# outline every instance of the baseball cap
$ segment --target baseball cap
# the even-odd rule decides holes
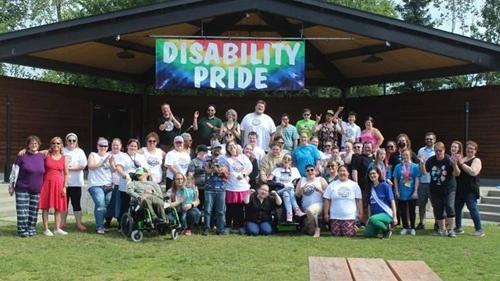
[[[140,176],[146,173],[146,170],[144,168],[140,167],[136,170],[135,174],[136,176]]]
[[[184,142],[184,138],[181,136],[176,136],[174,139],[174,143],[177,142]]]
[[[334,111],[332,110],[327,110],[327,115],[334,115]]]
[[[213,142],[211,147],[212,149],[217,148],[222,148],[222,144],[221,146],[220,142],[216,141],[214,142]]]
[[[198,145],[196,149],[197,152],[208,152],[208,149],[206,145],[202,144],[200,145]]]

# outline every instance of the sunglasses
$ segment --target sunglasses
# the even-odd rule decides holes
[[[67,142],[70,143],[76,143],[76,139],[68,139]]]
[[[327,168],[334,168],[336,166],[332,165],[327,165]]]
[[[284,142],[278,142],[278,144],[284,144]]]
[[[355,146],[352,148],[357,149],[361,149],[361,146]]]
[[[107,148],[109,146],[107,145],[99,145],[99,147],[103,148]]]
[[[312,114],[303,114],[303,116],[310,116]]]
[[[225,136],[232,136],[232,134],[230,132],[229,134],[225,134]]]
[[[158,141],[154,140],[148,140],[148,143],[155,143]]]
[[[209,112],[214,112],[216,110],[210,109],[206,110]]]
[[[394,148],[394,146],[390,145],[391,146],[387,146],[387,148]]]
[[[55,145],[61,145],[61,143],[59,142],[53,142],[50,144]]]
[[[445,150],[435,150],[435,152],[443,152]]]
[[[306,172],[314,172],[314,169],[307,169]]]

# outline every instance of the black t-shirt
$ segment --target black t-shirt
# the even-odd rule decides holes
[[[357,156],[353,159],[351,167],[352,171],[356,170],[358,175],[358,185],[363,189],[365,188],[366,178],[368,167],[374,160],[373,156],[367,156],[363,154]]]
[[[163,116],[157,119],[158,126],[159,126],[166,123],[164,122],[168,122],[166,130],[160,131],[159,130],[160,144],[165,145],[170,145],[172,144],[175,137],[175,136],[180,135],[179,131],[175,126],[172,120]],[[177,116],[176,118],[178,120],[179,120]]]
[[[451,158],[446,154],[442,160],[438,160],[435,156],[430,157],[425,164],[426,171],[430,174],[431,179],[430,184],[430,192],[440,193],[451,192],[456,190],[456,183],[455,178],[453,174],[453,164]]]
[[[400,152],[399,151],[395,151],[397,152],[392,153],[387,164],[392,166],[391,171],[391,175],[394,171],[394,169],[396,165],[401,163],[402,161],[402,157]],[[416,164],[419,164],[420,162],[417,156],[414,152],[412,152],[411,161]]]
[[[262,202],[258,199],[256,193],[250,196],[249,203],[245,205],[245,210],[246,220],[252,222],[257,223],[261,223],[267,221],[271,221],[271,215],[272,211],[276,208],[276,198],[273,196],[269,196],[265,198]]]

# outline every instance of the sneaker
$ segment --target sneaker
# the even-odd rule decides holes
[[[407,229],[403,228],[400,233],[402,235],[406,235],[408,231]]]
[[[189,236],[192,234],[190,229],[186,229],[184,233],[184,235]]]
[[[438,229],[434,232],[434,236],[443,236],[444,234],[443,230],[439,229]]]
[[[62,223],[60,225],[60,229],[66,229],[67,228],[66,224]]]
[[[54,236],[54,235],[50,230],[46,230],[42,233],[46,236]]]
[[[455,232],[451,229],[449,230],[448,231],[447,237],[448,236],[450,238],[455,238],[457,237]]]
[[[424,230],[425,228],[425,224],[424,224],[421,222],[417,225],[416,230]]]
[[[473,236],[485,236],[485,234],[483,230],[478,230],[472,233],[470,234]]]
[[[463,234],[464,232],[463,228],[454,228],[454,232],[457,234]]]
[[[103,229],[99,229],[95,232],[100,235],[104,235],[105,234],[105,230]]]
[[[209,229],[207,228],[203,230],[202,235],[204,236],[208,236],[209,234]]]
[[[392,230],[388,229],[390,230],[386,230],[383,234],[382,239],[385,240],[389,240],[392,234]]]
[[[416,230],[415,229],[411,229],[410,232],[411,235],[414,236],[416,235]]]
[[[68,233],[61,229],[58,229],[54,231],[54,235],[67,235]]]
[[[245,235],[246,233],[246,228],[245,227],[241,227],[238,229],[238,233],[242,235]]]
[[[87,229],[84,225],[80,224],[79,225],[78,224],[76,228],[78,231],[85,232]]]

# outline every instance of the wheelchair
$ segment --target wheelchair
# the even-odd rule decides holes
[[[129,237],[135,242],[141,242],[144,237],[144,231],[148,231],[157,230],[160,235],[170,234],[172,240],[177,240],[181,226],[178,214],[176,208],[170,206],[168,202],[169,198],[167,196],[164,200],[164,207],[167,219],[167,222],[158,223],[154,222],[151,215],[153,211],[146,208],[142,208],[138,200],[134,199],[131,200],[128,210],[121,218],[120,223],[121,232],[124,237],[129,238]]]

